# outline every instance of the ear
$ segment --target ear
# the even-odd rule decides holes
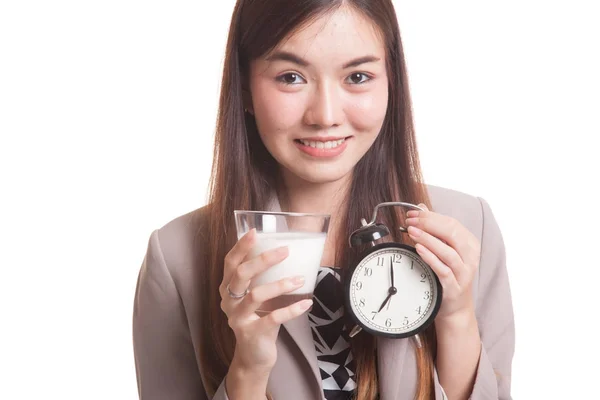
[[[243,101],[244,111],[249,113],[254,116],[254,111],[252,103],[252,99],[251,92],[248,90],[244,88],[243,90],[242,88],[242,93]]]

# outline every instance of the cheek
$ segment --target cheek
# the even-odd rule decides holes
[[[286,93],[277,89],[274,84],[258,82],[252,88],[252,96],[255,118],[262,137],[270,136],[278,132],[285,133],[301,120],[303,107],[302,102],[302,98],[296,93]]]
[[[369,131],[374,130],[377,134],[386,115],[388,100],[388,93],[387,84],[376,87],[370,91],[355,97],[351,103],[346,107],[349,120],[356,129],[362,131]]]

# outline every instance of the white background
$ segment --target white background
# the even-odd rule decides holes
[[[137,275],[151,231],[180,215],[205,204],[223,52],[233,1],[87,1],[6,1],[0,2],[0,83],[1,265],[0,399],[133,399],[137,397],[131,335],[132,302]],[[505,238],[516,318],[517,342],[513,374],[513,397],[520,399],[577,399],[597,396],[599,344],[591,325],[598,316],[598,224],[598,144],[600,96],[599,26],[594,1],[506,1],[498,2],[462,1],[444,2],[396,1],[408,64],[422,164],[427,182],[481,196],[490,203]]]

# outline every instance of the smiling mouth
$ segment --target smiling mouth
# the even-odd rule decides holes
[[[318,149],[332,149],[337,147],[343,144],[347,140],[352,137],[350,136],[336,140],[323,141],[319,140],[319,141],[312,140],[296,139],[294,141],[303,145],[306,146]]]

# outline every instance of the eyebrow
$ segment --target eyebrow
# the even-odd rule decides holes
[[[305,67],[309,67],[310,63],[302,58],[292,53],[284,51],[278,51],[267,57],[267,61],[288,61],[299,65]],[[352,60],[343,65],[343,69],[355,67],[365,63],[374,62],[380,61],[380,58],[372,55],[368,55],[366,56],[360,57]]]

